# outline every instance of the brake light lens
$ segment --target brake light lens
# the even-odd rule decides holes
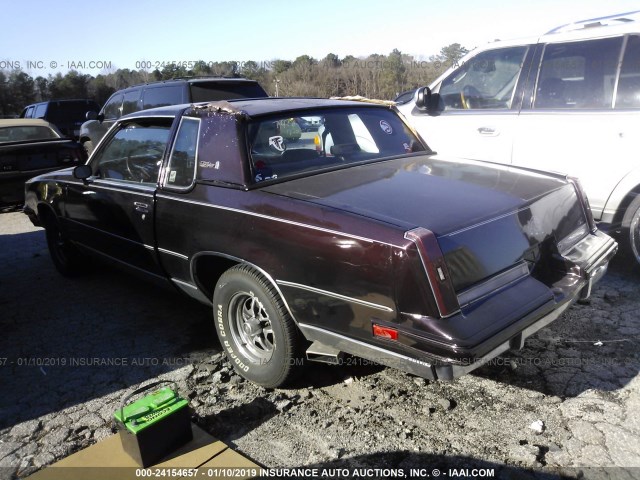
[[[385,327],[377,324],[373,324],[373,333],[374,337],[378,337],[385,338],[391,340],[398,340],[398,331],[395,329],[389,327]]]

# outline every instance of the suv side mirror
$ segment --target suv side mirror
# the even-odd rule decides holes
[[[104,119],[104,115],[102,114],[98,114],[97,112],[93,111],[88,111],[85,116],[87,121],[88,120],[98,120],[101,124]]]
[[[433,93],[429,87],[423,87],[418,90],[416,98],[416,107],[420,110],[425,111],[429,113],[435,113],[439,110],[440,96],[438,93]]]

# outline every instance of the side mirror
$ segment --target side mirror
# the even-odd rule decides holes
[[[74,178],[82,180],[86,182],[92,175],[92,170],[90,166],[89,165],[83,164],[84,165],[79,165],[74,168],[73,173]]]
[[[85,116],[86,118],[86,120],[97,120],[98,118],[98,113],[94,111],[87,111]]]
[[[429,113],[434,113],[439,110],[440,96],[438,93],[433,93],[429,87],[423,87],[418,89],[416,97],[416,107],[420,110],[425,111]]]

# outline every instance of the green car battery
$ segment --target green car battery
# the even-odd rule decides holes
[[[132,397],[159,385],[173,382],[165,382],[161,381],[144,386],[127,395],[122,399],[121,406],[114,414],[116,424],[124,451],[143,467],[151,466],[193,438],[191,427],[188,401],[180,397],[174,389],[167,387],[161,388],[131,403],[126,404]]]

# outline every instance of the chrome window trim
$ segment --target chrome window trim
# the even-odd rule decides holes
[[[115,191],[123,193],[143,195],[145,196],[152,197],[156,189],[155,184],[144,184],[133,182],[120,181],[111,179],[94,178],[96,179],[87,185],[87,188],[98,187],[107,190]],[[125,189],[124,186],[131,186],[131,189]]]
[[[176,252],[166,249],[158,247],[158,251],[162,253],[177,257],[178,258],[189,261],[189,257],[186,255]]]
[[[180,120],[173,142],[166,166],[162,170],[160,177],[160,185],[163,189],[167,189],[171,191],[184,192],[193,188],[197,175],[200,138],[200,134],[202,125],[201,118],[183,116]],[[175,149],[179,133],[184,121],[196,121],[198,124],[196,139],[195,153],[193,174],[190,185],[182,187],[167,185],[168,173],[171,166],[171,162]]]

